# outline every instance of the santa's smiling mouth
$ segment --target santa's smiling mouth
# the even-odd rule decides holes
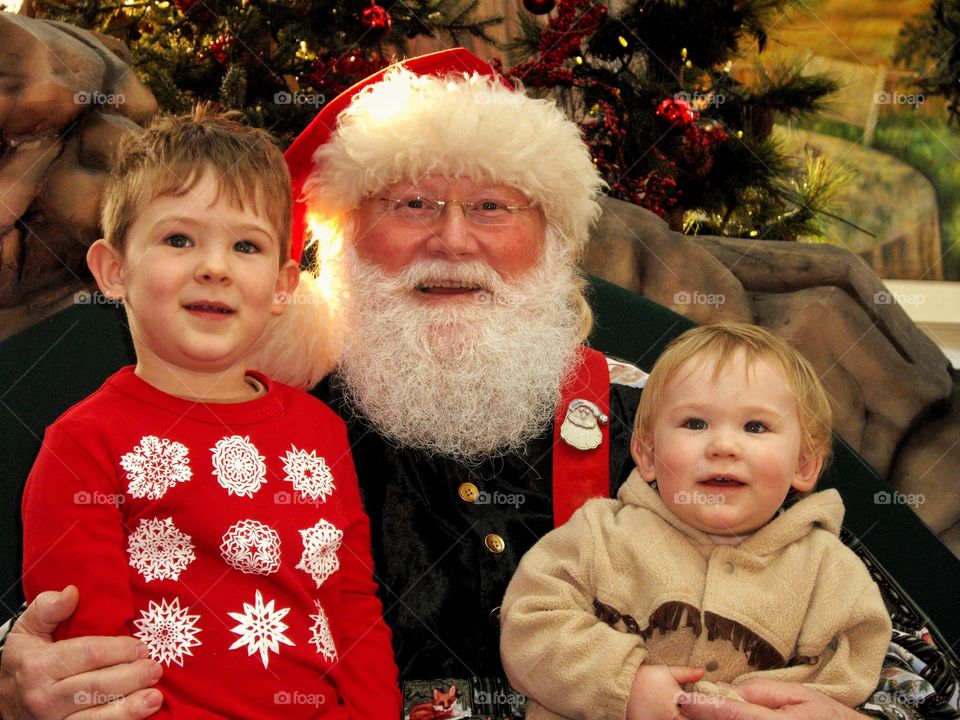
[[[472,283],[460,281],[432,281],[427,283],[417,284],[416,289],[423,293],[450,294],[478,292],[484,290],[480,285]]]

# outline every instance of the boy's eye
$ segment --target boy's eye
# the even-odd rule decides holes
[[[707,427],[707,423],[703,419],[697,418],[688,418],[683,422],[682,427],[692,430],[702,430]]]
[[[769,430],[768,426],[764,423],[760,421],[748,421],[744,426],[744,430],[749,433],[764,433]]]
[[[256,244],[247,240],[243,240],[236,243],[234,247],[239,252],[247,254],[252,254],[260,252],[260,247]]]
[[[165,244],[177,248],[184,248],[192,245],[192,241],[187,236],[180,234],[173,234],[164,239]]]

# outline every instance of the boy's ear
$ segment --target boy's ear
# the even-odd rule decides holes
[[[811,453],[807,452],[800,455],[796,474],[792,486],[796,491],[805,493],[812,491],[815,487],[824,463],[824,457],[822,453]]]
[[[119,250],[102,238],[94,242],[87,251],[86,262],[100,290],[104,295],[113,300],[123,300],[125,288],[122,276],[123,261]]]
[[[632,457],[642,477],[646,482],[650,483],[656,480],[654,465],[653,445],[651,436],[642,436],[639,431],[635,431],[632,436],[630,447]]]
[[[290,296],[296,288],[300,280],[300,271],[297,263],[289,258],[281,267],[278,274],[271,311],[273,315],[278,316],[282,315]]]

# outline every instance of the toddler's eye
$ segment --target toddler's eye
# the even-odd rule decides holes
[[[247,254],[253,254],[257,253],[261,250],[258,245],[250,241],[243,240],[236,243],[234,247],[239,252]]]
[[[682,427],[693,430],[701,430],[706,429],[707,425],[706,421],[699,418],[689,418],[684,421]]]
[[[744,430],[749,433],[764,433],[769,430],[768,426],[764,423],[760,421],[748,421],[744,426]]]
[[[192,241],[187,236],[180,234],[173,234],[164,239],[165,244],[177,248],[184,248],[192,245]]]

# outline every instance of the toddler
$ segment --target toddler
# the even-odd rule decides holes
[[[641,398],[630,450],[637,466],[614,499],[588,501],[566,524],[548,534],[526,554],[508,588],[502,608],[502,658],[512,685],[529,696],[528,718],[591,718],[665,719],[679,716],[676,699],[682,684],[699,680],[693,689],[737,697],[736,691],[720,685],[758,676],[803,683],[853,707],[864,701],[875,687],[892,628],[878,589],[857,556],[838,540],[844,509],[836,489],[811,494],[830,451],[830,405],[813,369],[801,355],[767,331],[747,324],[726,323],[692,329],[673,342],[654,366]]]

